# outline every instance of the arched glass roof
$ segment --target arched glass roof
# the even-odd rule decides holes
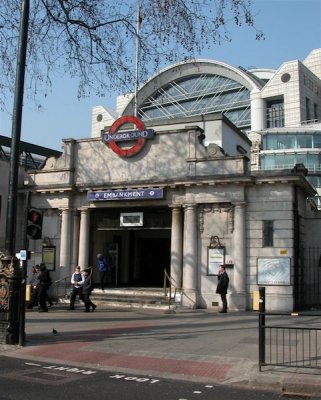
[[[146,121],[168,118],[168,119],[186,116],[191,116],[217,112],[223,113],[236,125],[241,128],[245,129],[250,127],[250,91],[240,83],[236,81],[226,77],[214,74],[204,73],[197,75],[192,75],[170,81],[163,86],[159,88],[140,105],[138,112],[139,117]]]

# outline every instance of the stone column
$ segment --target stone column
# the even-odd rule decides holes
[[[70,253],[71,249],[70,232],[71,232],[70,225],[70,210],[68,209],[63,209],[61,212],[61,218],[62,216],[61,225],[61,229],[60,252],[60,267],[64,267],[68,269],[68,273],[69,272],[70,266],[70,258],[71,260]]]
[[[90,219],[89,209],[81,209],[80,223],[79,244],[79,251],[78,262],[79,266],[83,269],[88,267],[89,251]]]
[[[233,281],[233,288],[234,290],[231,296],[235,308],[239,310],[246,310],[246,277],[247,273],[246,258],[246,239],[245,216],[245,211],[246,203],[240,203],[235,205],[234,212],[234,216],[233,251],[234,258]]]
[[[182,286],[182,262],[183,256],[182,252],[183,238],[182,215],[181,207],[173,206],[172,209],[172,216],[171,239],[171,267],[170,274],[174,283],[176,287],[181,288]]]
[[[79,238],[80,220],[80,216],[78,210],[74,210],[72,214],[72,225],[73,233],[72,238],[73,236],[72,251],[72,257],[71,264],[72,262],[71,274],[74,270],[75,266],[79,265],[78,264],[79,248]]]
[[[184,216],[184,232],[183,255],[183,303],[190,306],[197,307],[196,300],[197,278],[197,223],[196,212],[197,208],[195,204],[185,205]]]
[[[254,131],[260,131],[264,129],[266,129],[267,123],[266,124],[267,119],[266,110],[266,102],[265,100],[261,98],[261,94],[259,90],[258,89],[254,89],[251,93],[251,130]]]

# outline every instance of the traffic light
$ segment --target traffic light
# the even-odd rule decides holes
[[[30,208],[28,212],[27,221],[27,228],[26,230],[27,238],[37,240],[35,239],[40,239],[42,235],[42,229],[43,215],[41,210],[38,210],[34,208]]]

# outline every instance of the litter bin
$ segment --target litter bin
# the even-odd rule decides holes
[[[26,286],[26,296],[25,300],[29,302],[31,298],[31,285],[29,284],[27,285]]]
[[[260,297],[259,295],[259,291],[253,291],[252,300],[252,304],[253,302],[252,307],[253,311],[259,311],[259,301]]]

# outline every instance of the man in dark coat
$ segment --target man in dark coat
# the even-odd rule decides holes
[[[227,311],[227,301],[226,296],[229,283],[229,279],[228,275],[225,270],[225,266],[221,265],[219,268],[218,277],[218,282],[217,286],[216,293],[220,294],[223,306],[222,311],[221,309],[220,313],[226,313]]]
[[[85,305],[85,312],[90,312],[90,307],[92,307],[92,311],[94,311],[96,309],[96,305],[91,301],[90,296],[93,289],[93,287],[91,281],[91,275],[89,275],[88,270],[86,270],[83,272],[84,278],[84,282],[82,288],[82,299]]]
[[[41,312],[46,312],[48,311],[46,303],[47,295],[47,291],[51,283],[50,273],[49,272],[46,268],[45,264],[41,263],[40,266],[40,272],[38,276],[38,286],[37,284],[38,290],[38,297],[40,309],[38,310]]]

